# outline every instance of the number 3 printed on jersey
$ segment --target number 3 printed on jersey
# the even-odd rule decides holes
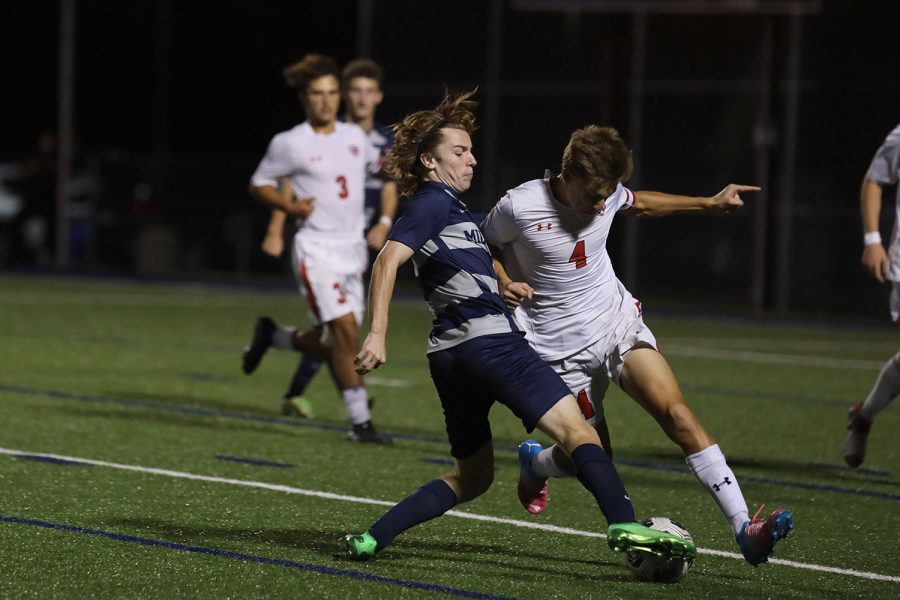
[[[349,195],[349,191],[347,185],[347,179],[344,175],[340,175],[336,177],[336,183],[341,187],[338,193],[338,197],[342,199],[346,199]]]
[[[579,240],[575,245],[575,247],[568,261],[570,263],[575,262],[575,269],[585,267],[587,264],[587,259],[585,251],[585,244],[584,240]]]

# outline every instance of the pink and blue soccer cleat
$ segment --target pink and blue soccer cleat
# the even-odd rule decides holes
[[[772,512],[768,518],[764,520],[758,518],[765,505],[761,505],[752,518],[744,523],[740,532],[736,539],[746,561],[753,566],[757,566],[768,561],[769,555],[773,552],[774,546],[779,540],[784,539],[793,528],[792,514],[787,510],[779,508]]]
[[[526,440],[519,445],[518,456],[520,467],[520,476],[517,489],[518,497],[523,507],[532,514],[541,514],[545,509],[549,499],[548,492],[548,483],[546,478],[542,478],[535,474],[531,467],[532,459],[543,450],[543,446],[535,440]]]

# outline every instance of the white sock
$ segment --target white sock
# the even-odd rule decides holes
[[[560,468],[553,459],[553,452],[555,445],[543,450],[536,456],[532,459],[531,468],[534,474],[544,478],[555,477],[572,477],[573,475]]]
[[[872,421],[876,415],[882,411],[900,391],[900,371],[892,356],[883,367],[872,390],[864,402],[860,414],[867,420]]]
[[[731,525],[735,535],[739,533],[743,523],[749,519],[749,512],[736,477],[727,464],[725,458],[717,444],[713,444],[700,452],[687,456],[686,461],[692,472],[703,487],[708,490],[724,515]]]
[[[364,387],[360,386],[359,387],[349,388],[342,391],[342,396],[347,412],[351,424],[356,425],[365,423],[371,419],[368,403],[368,396]]]
[[[278,327],[272,334],[272,345],[276,348],[282,350],[295,350],[293,343],[293,338],[297,328],[291,327]]]

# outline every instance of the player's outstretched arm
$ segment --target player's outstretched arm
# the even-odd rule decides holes
[[[363,375],[378,367],[386,362],[386,340],[389,306],[395,284],[397,269],[413,256],[413,250],[401,243],[390,239],[380,252],[373,265],[369,293],[370,328],[361,350],[353,361],[358,374]]]
[[[635,192],[634,205],[628,214],[639,216],[646,216],[657,217],[679,212],[710,210],[730,212],[744,205],[740,193],[745,192],[753,192],[760,191],[761,187],[748,185],[730,184],[720,192],[713,197],[704,197],[684,196],[652,191],[643,191]]]
[[[881,283],[885,282],[889,261],[886,251],[880,239],[879,226],[879,216],[881,208],[883,188],[880,184],[866,177],[863,182],[861,193],[861,208],[863,227],[866,240],[861,261],[864,270]],[[873,240],[869,241],[869,235],[876,233]]]

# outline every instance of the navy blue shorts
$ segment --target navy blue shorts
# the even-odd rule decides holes
[[[506,333],[478,337],[448,349],[428,354],[431,375],[442,404],[452,456],[459,459],[468,458],[492,438],[488,416],[492,404],[497,401],[508,407],[523,423],[527,431],[531,432],[544,414],[561,399],[571,393],[560,377],[546,365],[520,334]]]

